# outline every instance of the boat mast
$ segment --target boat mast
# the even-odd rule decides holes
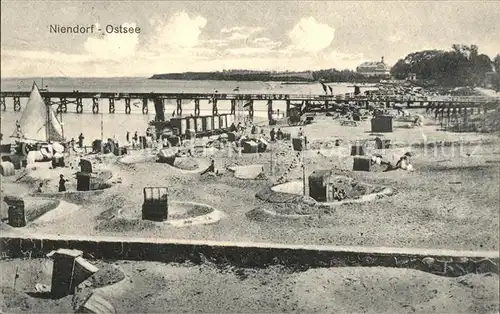
[[[48,103],[47,105],[45,98],[44,101],[46,108],[46,124],[45,128],[46,134],[46,140],[47,142],[50,141],[50,133],[49,129],[50,123],[50,107]]]

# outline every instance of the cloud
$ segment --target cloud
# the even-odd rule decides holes
[[[239,32],[244,33],[251,34],[262,31],[263,29],[262,27],[258,27],[240,26],[236,26],[234,27],[221,29],[221,33],[228,33]]]
[[[231,35],[227,37],[227,40],[244,40],[264,30],[262,27],[255,27],[242,26],[238,26],[234,27],[228,28],[223,28],[220,32],[226,34]]]
[[[136,52],[139,41],[139,34],[134,33],[120,34],[110,33],[112,34],[107,34],[102,38],[88,37],[84,45],[84,49],[88,52],[90,56],[99,59],[108,59],[125,58],[133,56]],[[123,23],[123,27],[136,27],[136,23]]]
[[[259,47],[267,48],[272,49],[281,47],[282,43],[281,41],[274,41],[266,37],[260,37],[253,39],[251,42],[252,45]]]
[[[288,35],[292,42],[293,47],[297,49],[309,52],[318,52],[328,47],[334,39],[335,29],[326,24],[317,22],[312,16],[307,18],[302,18],[293,28],[288,34]]]
[[[159,20],[152,20],[152,22],[155,26],[156,34],[149,40],[150,46],[153,50],[160,50],[166,48],[188,48],[197,46],[199,42],[199,38],[203,28],[207,25],[207,20],[203,17],[199,16],[191,17],[185,12],[179,12],[172,16],[167,23]]]

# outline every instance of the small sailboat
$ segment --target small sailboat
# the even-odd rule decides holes
[[[40,145],[57,142],[64,142],[63,131],[62,125],[57,118],[56,114],[49,104],[45,103],[35,82],[34,82],[28,101],[20,119],[16,124],[16,128],[11,137],[15,139],[17,147],[23,147],[24,153],[28,153],[31,150],[39,150]]]

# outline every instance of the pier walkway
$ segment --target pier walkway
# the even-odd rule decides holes
[[[435,110],[478,108],[479,112],[497,108],[500,104],[500,97],[476,96],[435,96],[423,97],[392,95],[379,95],[375,93],[355,95],[351,93],[338,95],[302,94],[251,94],[231,93],[227,94],[217,93],[135,93],[93,92],[87,91],[59,92],[41,91],[42,96],[47,104],[57,107],[57,112],[68,113],[68,105],[74,104],[76,113],[83,113],[83,99],[92,100],[92,112],[97,115],[100,111],[100,100],[107,99],[109,104],[107,112],[111,114],[115,112],[115,101],[124,100],[126,114],[131,114],[131,101],[138,100],[142,102],[142,114],[148,114],[149,108],[149,101],[153,102],[156,112],[166,110],[166,100],[176,100],[175,113],[182,116],[183,106],[183,101],[190,100],[194,101],[194,115],[199,117],[200,109],[200,100],[207,100],[212,106],[212,115],[218,115],[217,101],[229,100],[231,104],[231,114],[235,113],[237,102],[243,102],[243,106],[249,112],[249,116],[253,118],[254,101],[267,101],[268,112],[273,112],[273,102],[286,102],[286,116],[290,115],[291,110],[297,110],[299,114],[336,111],[346,105],[354,105],[364,107],[374,103],[383,104],[387,107],[420,108]],[[3,111],[7,110],[6,101],[10,97],[13,101],[13,111],[22,111],[21,98],[29,98],[30,92],[14,91],[0,91],[0,106]]]

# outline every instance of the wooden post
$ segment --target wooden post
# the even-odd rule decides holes
[[[131,112],[131,107],[130,103],[131,99],[129,98],[125,98],[125,112],[126,114],[130,114]],[[111,102],[111,97],[110,100]],[[113,100],[114,102],[114,99]]]
[[[288,98],[286,101],[286,117],[289,117],[290,113],[291,102]]]
[[[176,109],[176,113],[178,116],[182,115],[182,100],[181,98],[177,98],[176,101],[176,105],[177,105]]]
[[[273,102],[270,98],[267,103],[268,115],[268,120],[270,121],[274,120],[272,119],[273,107]]]
[[[98,114],[99,112],[99,98],[94,98],[92,110],[93,114]],[[80,99],[81,102],[81,98],[76,98],[79,99]]]
[[[109,98],[109,113],[111,114],[115,113],[115,105],[114,98]]]
[[[67,113],[67,99],[65,97],[61,97],[60,99],[59,110],[60,112]]]
[[[148,114],[148,98],[143,98],[142,101],[142,112],[144,115]]]
[[[252,99],[250,100],[249,101],[249,118],[252,122],[253,120],[254,114],[254,110],[253,101]]]
[[[14,111],[21,111],[20,97],[15,97],[13,98],[14,102]]]
[[[217,98],[214,96],[212,103],[213,107],[212,105],[212,116],[214,116],[218,114],[217,102]]]
[[[236,99],[231,99],[230,115],[231,114],[235,114],[236,108]]]
[[[80,98],[76,98],[76,111],[77,113],[81,113],[83,112],[83,108],[82,99]],[[98,103],[98,98],[93,97],[95,98],[93,98],[93,103]]]
[[[195,99],[195,109],[194,114],[197,118],[200,114],[200,99],[196,98],[198,99]]]

